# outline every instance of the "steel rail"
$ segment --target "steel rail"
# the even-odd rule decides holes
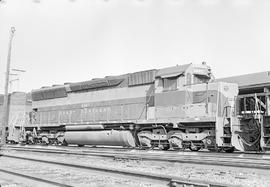
[[[125,148],[116,148],[110,147],[112,148],[106,147],[98,147],[100,148],[94,147],[96,148],[90,147],[84,147],[86,148],[69,146],[67,147],[54,145],[54,146],[47,147],[49,146],[40,146],[34,145],[20,146],[16,145],[16,146],[11,145],[7,145],[3,147],[3,149],[8,148],[23,149],[27,148],[28,149],[34,149],[53,150],[68,151],[72,151],[87,152],[108,152],[110,151],[123,153],[126,152],[128,153],[132,151],[137,151],[143,153],[152,152],[159,153],[174,154],[185,153],[193,155],[194,154],[201,154],[201,156],[205,156],[210,157],[207,155],[212,155],[220,157],[227,157],[244,156],[241,158],[243,158],[254,155],[259,156],[269,156],[270,159],[270,153],[254,153],[256,152],[248,153],[236,152],[232,153],[212,152],[207,152],[201,151],[197,152],[183,151],[173,151],[153,150],[149,150]],[[258,159],[262,159],[260,158],[258,157]]]
[[[74,155],[89,156],[108,157],[116,159],[131,159],[136,160],[141,159],[139,160],[161,161],[170,162],[189,163],[203,165],[214,165],[232,167],[248,168],[257,169],[270,170],[270,162],[269,164],[270,159],[245,158],[241,157],[229,157],[217,155],[208,156],[202,155],[190,155],[174,154],[169,155],[154,153],[156,154],[150,154],[147,152],[143,153],[129,152],[108,152],[104,151],[92,152],[64,150],[47,149],[37,148],[27,148],[21,147],[17,149],[15,148],[7,148],[7,150],[24,151],[38,152],[42,153],[59,154],[67,154]]]
[[[98,150],[102,151],[106,150],[121,151],[127,151],[127,152],[132,150],[141,151],[146,151],[153,150],[156,152],[164,152],[164,151],[165,150],[155,149],[142,149],[138,148],[122,147],[108,147],[110,146],[104,147],[97,147],[87,146],[83,147],[73,146],[54,145],[43,145],[33,144],[35,145],[28,144],[24,144],[22,145],[18,144],[16,145],[8,144],[7,147],[30,147],[30,146],[34,148],[39,147],[50,147],[62,149],[66,149],[83,150],[83,149],[88,150]],[[237,152],[229,153],[219,152],[203,151],[200,151],[196,152],[192,152],[194,153],[207,154],[211,154],[230,155],[237,155],[241,154],[248,155],[270,155],[270,152],[253,152],[255,151],[247,152]],[[185,152],[189,153],[193,151],[185,150],[167,150],[165,152],[170,153],[181,152]]]
[[[151,157],[156,157],[154,156],[170,158],[189,157],[191,156],[195,158],[195,157],[199,157],[202,159],[206,159],[204,160],[214,157],[219,157],[216,159],[231,159],[237,159],[237,161],[242,160],[248,160],[257,161],[268,161],[270,160],[270,156],[269,156],[259,155],[261,156],[265,156],[260,158],[258,157],[251,157],[247,155],[243,156],[243,154],[236,156],[236,154],[232,155],[222,154],[218,153],[214,154],[215,153],[209,154],[211,153],[204,154],[204,152],[200,152],[199,154],[195,154],[199,152],[163,152],[155,151],[157,152],[151,151],[146,151],[142,152],[142,150],[138,152],[124,151],[123,152],[111,150],[112,151],[101,151],[83,150],[79,149],[74,151],[75,150],[65,149],[41,148],[33,147],[16,147],[18,146],[13,147],[7,146],[9,147],[3,148],[3,150],[7,149],[19,151],[24,151],[41,152],[65,154],[84,155],[90,155],[108,157],[127,158],[131,159],[129,158],[135,157],[133,158],[147,157],[151,155]],[[166,153],[164,154],[159,154],[161,153]]]
[[[143,178],[149,180],[154,180],[158,182],[166,182],[169,186],[173,187],[178,186],[183,186],[204,187],[223,187],[230,186],[235,187],[239,185],[233,185],[217,183],[208,182],[200,180],[188,180],[184,178],[174,176],[170,175],[157,174],[138,171],[134,171],[122,169],[111,168],[107,167],[95,166],[90,166],[79,164],[74,164],[56,161],[40,159],[32,158],[21,157],[8,154],[4,154],[1,156],[16,159],[26,160],[31,161],[49,164],[58,165],[74,168],[83,169],[94,171],[121,175],[127,177],[137,177],[141,179]]]
[[[64,145],[53,145],[33,144],[8,144],[4,146],[11,147],[30,147],[30,146],[34,148],[39,147],[50,147],[62,149],[66,149],[83,150],[83,149],[88,150],[100,150],[104,151],[105,150],[122,151],[129,151],[133,150],[140,151],[146,151],[153,150],[156,152],[165,152],[163,151],[165,150],[155,149],[143,149],[135,147],[136,148],[128,147],[121,147],[115,146],[117,147],[111,146],[100,147],[92,146],[87,146],[79,147],[76,145],[62,146]],[[212,152],[207,150],[203,151],[198,151],[180,150],[169,150],[164,151],[170,153],[179,152],[184,152],[191,153],[189,152],[197,153],[208,154],[212,154],[231,155],[243,154],[246,155],[270,155],[270,151],[264,152],[258,152],[254,151],[246,152],[242,152],[236,151],[232,153],[216,152]]]
[[[34,176],[24,174],[9,170],[4,169],[0,169],[0,172],[7,173],[7,174],[20,177],[32,180],[32,181],[39,182],[55,186],[66,187],[72,187],[69,185],[63,184],[52,180],[42,179],[44,178],[32,177]]]

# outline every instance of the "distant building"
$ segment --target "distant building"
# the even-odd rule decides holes
[[[255,93],[266,92],[269,90],[270,86],[270,71],[264,71],[266,72],[261,72],[249,74],[240,75],[236,76],[221,78],[214,80],[217,82],[221,82],[219,81],[226,82],[234,83],[238,84],[239,89],[239,93],[240,95],[244,94]]]

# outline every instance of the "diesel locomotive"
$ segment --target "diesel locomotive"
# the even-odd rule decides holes
[[[116,76],[109,76],[82,82],[68,83],[32,90],[32,110],[29,114],[29,122],[19,127],[14,127],[13,131],[19,131],[21,135],[20,140],[29,143],[64,144],[62,145],[74,144],[80,146],[88,145],[99,146],[115,146],[149,148],[157,147],[164,150],[171,149],[188,149],[195,151],[202,149],[207,149],[211,151],[219,151],[232,152],[236,150],[244,151],[253,147],[245,145],[243,134],[243,124],[240,123],[238,106],[239,100],[237,99],[239,89],[237,84],[214,80],[210,67],[204,63],[198,65],[194,64],[178,65],[173,67],[143,71]]]

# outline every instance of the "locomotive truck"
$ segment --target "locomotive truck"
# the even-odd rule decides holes
[[[109,76],[88,81],[64,84],[32,90],[32,110],[29,123],[22,128],[14,128],[22,133],[21,141],[28,143],[66,144],[75,144],[79,146],[90,145],[134,147],[147,148],[153,148],[157,147],[164,150],[171,149],[189,149],[193,151],[197,151],[203,148],[212,151],[219,151],[232,152],[236,150],[244,151],[248,150],[259,151],[262,147],[256,147],[247,143],[252,136],[246,136],[248,130],[250,134],[255,124],[248,126],[249,122],[240,121],[238,108],[239,104],[238,93],[238,84],[214,80],[210,67],[204,63],[198,65],[194,64],[177,65],[173,67],[143,71],[116,76]],[[256,122],[258,119],[253,118]]]

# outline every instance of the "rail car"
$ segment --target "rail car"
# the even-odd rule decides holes
[[[238,124],[241,130],[234,132],[237,133],[239,138],[242,143],[241,145],[245,151],[265,151],[270,150],[270,72],[268,71],[262,72],[249,74],[218,79],[215,81],[223,81],[237,84],[239,88],[239,93],[237,97],[236,104],[236,113],[238,117]]]
[[[6,128],[6,132],[7,140],[11,142],[18,142],[20,141],[20,137],[21,131],[25,125],[29,124],[29,112],[30,114],[32,110],[31,99],[31,95],[23,92],[14,92],[8,95],[8,120],[9,118],[8,127]],[[0,95],[0,119],[2,119],[3,111],[4,95]],[[0,127],[4,126],[2,124],[2,120],[0,120]],[[2,128],[0,128],[0,135],[1,133]]]
[[[115,146],[149,148],[172,149],[189,149],[193,151],[197,151],[203,148],[212,151],[222,151],[231,152],[236,149],[242,151],[262,151],[261,144],[257,147],[249,143],[256,136],[250,135],[256,133],[257,123],[243,122],[239,113],[238,84],[224,81],[214,81],[210,67],[204,63],[199,65],[193,64],[180,65],[162,69],[156,69],[126,74],[118,76],[109,76],[88,81],[45,87],[32,91],[32,110],[29,123],[22,128],[15,127],[15,131],[20,131],[22,141],[28,143],[65,144],[75,144],[79,146],[90,145]]]

